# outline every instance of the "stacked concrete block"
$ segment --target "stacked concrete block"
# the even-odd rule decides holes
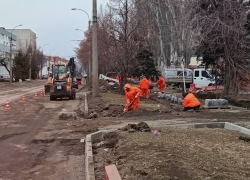
[[[210,107],[228,107],[229,105],[228,100],[222,99],[206,99],[205,102],[205,106]]]
[[[171,101],[172,97],[172,94],[169,94],[169,96],[167,98],[168,101]]]
[[[178,104],[181,105],[183,104],[183,102],[182,98],[178,98]]]
[[[165,93],[159,92],[158,91],[157,97],[160,99],[164,99],[165,97]]]
[[[173,95],[172,95],[171,99],[171,103],[174,103],[177,97]]]
[[[58,113],[59,120],[60,119],[64,120],[69,119],[76,119],[77,117],[77,116],[76,112],[72,112],[62,111]]]
[[[174,97],[174,103],[177,104],[178,104],[178,98],[176,97]]]
[[[172,95],[170,94],[165,94],[165,99],[169,101],[171,100]]]

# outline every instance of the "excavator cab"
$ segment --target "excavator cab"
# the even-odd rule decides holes
[[[52,70],[53,76],[55,81],[59,81],[61,80],[65,81],[67,77],[68,79],[69,77],[69,71],[67,71],[67,66],[61,65],[54,65],[56,66],[52,66]]]

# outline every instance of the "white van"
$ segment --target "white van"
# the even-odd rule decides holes
[[[176,78],[183,77],[183,69],[179,67],[175,67],[177,68],[166,68],[165,71],[164,77],[165,79],[172,78]],[[190,69],[185,68],[184,71],[184,76],[188,78],[188,77],[191,78],[192,76],[192,70]]]
[[[193,76],[193,84],[197,85],[196,86],[196,88],[200,88],[204,86],[209,86],[215,84],[215,81],[211,74],[210,75],[209,70],[207,70],[204,68],[197,68],[199,69],[194,69]]]
[[[190,84],[195,84],[196,86],[196,88],[200,88],[204,86],[209,86],[215,84],[215,80],[214,79],[210,73],[208,69],[207,71],[205,68],[198,68],[196,69],[193,71],[189,69],[188,68],[188,72],[185,68],[185,84],[188,89],[190,86]],[[178,86],[181,91],[183,88],[183,83],[184,85],[183,79],[182,72],[176,77],[170,77],[165,79],[167,84],[170,85]]]

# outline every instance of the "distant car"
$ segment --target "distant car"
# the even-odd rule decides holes
[[[47,79],[48,77],[48,75],[42,75],[42,79]]]
[[[10,76],[8,75],[0,75],[0,82],[9,82],[10,80]]]
[[[106,73],[106,76],[110,78],[114,78],[115,79],[117,75],[117,72],[110,72]]]

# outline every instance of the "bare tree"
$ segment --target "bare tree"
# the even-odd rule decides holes
[[[190,22],[194,30],[200,31],[201,38],[199,47],[198,49],[199,55],[203,57],[203,61],[208,65],[212,64],[215,66],[219,64],[224,77],[225,94],[230,95],[238,93],[241,81],[247,79],[249,73],[246,67],[247,60],[248,60],[250,55],[249,42],[246,38],[247,30],[243,27],[247,20],[247,14],[249,11],[249,0],[202,0],[197,0],[192,2],[192,5],[189,7],[194,10],[190,15]]]

